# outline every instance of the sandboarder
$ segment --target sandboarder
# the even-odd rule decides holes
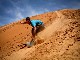
[[[32,40],[26,44],[34,45],[33,44],[34,40],[35,42],[35,37],[37,33],[40,28],[40,27],[44,27],[44,23],[40,20],[30,20],[30,17],[26,17],[26,22],[21,22],[21,24],[25,24],[26,23],[32,26]]]

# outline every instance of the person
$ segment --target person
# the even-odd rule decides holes
[[[30,17],[26,17],[26,22],[20,22],[23,24],[27,23],[28,24],[32,26],[32,40],[30,41],[34,41],[35,40],[35,36],[36,36],[38,30],[40,30],[40,27],[44,27],[44,23],[40,20],[30,20]]]

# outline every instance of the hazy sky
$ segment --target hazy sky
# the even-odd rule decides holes
[[[80,9],[80,0],[0,0],[0,26],[13,22],[19,20],[28,16],[31,17],[29,16],[33,16],[37,14],[41,14],[45,12],[53,11],[61,9],[63,9],[67,8],[65,9],[69,8],[76,9]]]

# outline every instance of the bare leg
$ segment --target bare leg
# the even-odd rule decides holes
[[[36,31],[36,27],[33,27],[32,30],[32,40],[35,40]]]

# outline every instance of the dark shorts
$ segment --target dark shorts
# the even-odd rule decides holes
[[[37,27],[36,32],[37,33],[45,29],[44,28],[42,25],[38,25],[40,26],[35,26]],[[33,30],[34,30],[32,27],[32,32],[33,34]]]

